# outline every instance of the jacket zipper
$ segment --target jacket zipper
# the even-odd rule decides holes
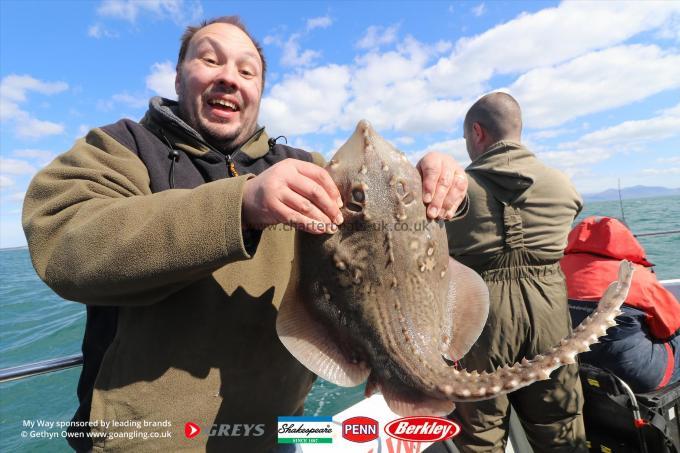
[[[226,159],[227,175],[232,177],[240,175],[237,169],[236,169],[233,157],[234,156],[241,152],[241,147],[240,147],[230,154],[226,154]],[[211,145],[203,140],[203,143],[208,146],[209,149],[221,156],[225,156],[225,154],[219,151]],[[246,146],[258,132],[265,128],[263,127],[255,132],[246,142],[243,146]]]
[[[226,157],[227,171],[229,176],[239,176],[239,174],[235,166],[233,159],[232,154],[237,154],[240,150],[240,148],[230,154],[229,153]]]

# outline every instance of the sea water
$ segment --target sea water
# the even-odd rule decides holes
[[[79,353],[84,328],[85,310],[81,304],[64,301],[39,280],[31,264],[27,248],[0,250],[0,368],[71,355]],[[77,406],[76,389],[80,368],[67,370],[0,384],[0,452],[19,451],[53,452],[70,451],[64,439],[55,439],[22,437],[22,433],[30,433],[31,429],[23,423],[43,421],[64,422],[70,420]],[[680,230],[680,197],[666,197],[623,201],[623,210],[626,222],[634,233]],[[363,399],[363,386],[352,388],[340,388],[322,380],[317,380],[305,404],[305,415],[332,415]],[[659,279],[680,278],[680,269],[675,262],[680,259],[680,234],[638,238],[648,253],[648,259],[655,264]],[[587,203],[578,220],[591,215],[622,217],[619,201]]]

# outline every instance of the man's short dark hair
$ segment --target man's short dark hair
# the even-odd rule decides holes
[[[264,89],[265,76],[266,70],[266,60],[261,45],[252,36],[247,29],[245,25],[241,20],[239,16],[234,15],[230,16],[223,16],[203,21],[197,26],[188,26],[183,34],[181,38],[181,45],[179,51],[176,67],[177,72],[179,72],[181,64],[185,57],[191,40],[196,33],[201,29],[209,25],[216,23],[221,23],[235,26],[244,32],[252,42],[257,50],[262,64],[262,89]]]
[[[467,113],[464,122],[464,126],[466,133],[470,131],[472,124],[478,123],[485,129],[487,133],[494,141],[498,141],[513,137],[519,138],[521,135],[522,125],[521,110],[519,104],[511,95],[501,92],[494,92],[484,96],[474,103]]]

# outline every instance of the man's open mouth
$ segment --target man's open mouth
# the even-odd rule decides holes
[[[240,109],[238,105],[231,101],[226,100],[222,99],[208,99],[208,104],[213,107],[218,107],[216,108],[222,109],[233,112],[239,111]]]

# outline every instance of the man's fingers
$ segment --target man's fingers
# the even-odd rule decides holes
[[[308,199],[291,190],[289,190],[281,196],[281,202],[290,210],[283,210],[287,215],[283,223],[295,222],[297,224],[303,220],[308,224],[303,226],[296,225],[297,228],[306,231],[313,229],[315,233],[322,233],[331,228],[332,221],[316,207],[317,206]]]
[[[289,188],[296,192],[302,198],[311,202],[319,213],[322,214],[324,219],[332,219],[327,222],[339,224],[343,221],[342,215],[338,207],[337,202],[320,183],[301,174],[296,178],[292,179],[288,182]],[[321,221],[321,216],[317,218]],[[311,217],[311,214],[305,214]],[[337,193],[337,186],[335,190]]]
[[[464,172],[456,172],[453,177],[452,185],[445,198],[442,204],[442,207],[439,214],[440,217],[446,220],[450,220],[454,216],[457,209],[467,193],[467,178]]]
[[[342,200],[338,188],[327,171],[323,168],[311,163],[302,161],[297,161],[296,167],[299,173],[317,182],[326,192],[337,208],[342,207]]]
[[[426,204],[431,203],[435,195],[437,184],[440,178],[441,168],[441,161],[437,159],[430,159],[428,154],[417,164],[421,174],[423,182],[423,200]]]
[[[276,213],[277,219],[276,223],[287,225],[289,225],[299,230],[314,234],[321,234],[327,232],[328,225],[313,219],[299,212],[280,201],[275,204],[274,210]]]
[[[433,218],[441,217],[445,213],[440,210],[449,194],[453,181],[453,176],[452,171],[448,168],[444,168],[436,184],[436,186],[432,200],[427,208],[428,217]]]

